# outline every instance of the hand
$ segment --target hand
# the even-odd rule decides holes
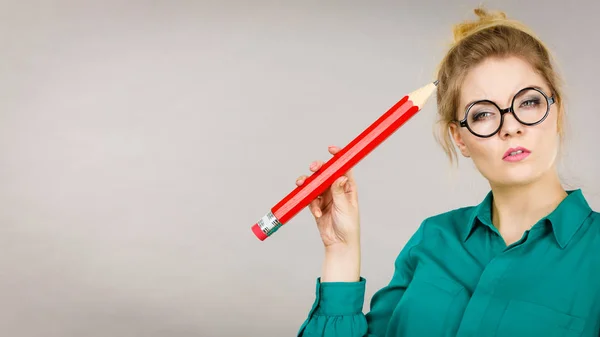
[[[360,244],[360,225],[357,188],[351,168],[345,174],[334,181],[332,185],[325,190],[320,196],[311,201],[309,208],[316,221],[319,232],[324,245],[327,250],[334,249],[338,247],[346,248],[349,247],[358,247]],[[322,161],[317,160],[312,163],[309,169],[313,172],[317,172],[323,165]],[[331,145],[327,150],[333,155],[339,152],[340,148]],[[295,181],[298,186],[302,185],[307,177],[306,175],[302,175]]]

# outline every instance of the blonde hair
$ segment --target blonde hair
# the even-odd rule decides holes
[[[552,56],[547,47],[528,27],[517,21],[508,19],[504,12],[490,12],[479,6],[473,12],[480,18],[475,21],[465,21],[454,26],[453,30],[454,42],[438,67],[437,76],[439,83],[437,87],[437,102],[439,118],[437,139],[452,163],[457,159],[457,155],[450,132],[450,125],[458,117],[461,87],[465,77],[469,70],[486,59],[492,57],[502,57],[516,56],[529,63],[537,73],[543,77],[550,89],[549,95],[554,95],[559,112],[558,127],[560,138],[563,139],[563,97],[561,87],[561,79],[554,69]]]

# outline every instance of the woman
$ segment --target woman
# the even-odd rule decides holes
[[[508,19],[502,12],[493,14],[477,8],[478,21],[463,23],[455,27],[455,43],[442,62],[438,73],[437,102],[444,136],[442,145],[452,161],[456,155],[454,144],[463,156],[471,158],[479,171],[489,182],[491,191],[479,205],[457,209],[425,219],[397,257],[392,278],[388,285],[376,292],[370,303],[370,312],[363,314],[365,279],[360,276],[360,226],[356,183],[350,170],[308,207],[316,220],[326,252],[321,276],[317,281],[316,300],[306,320],[298,332],[298,336],[393,336],[414,337],[437,336],[600,336],[600,215],[590,208],[580,190],[564,190],[561,186],[555,163],[563,132],[562,92],[545,45],[521,24]],[[315,161],[309,169],[318,171],[323,162]],[[334,155],[340,148],[330,146],[329,152]],[[301,185],[307,176],[300,176],[296,184]]]

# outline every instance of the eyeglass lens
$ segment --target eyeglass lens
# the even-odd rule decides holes
[[[532,89],[528,89],[517,94],[513,101],[513,107],[516,118],[523,124],[534,124],[541,120],[546,114],[548,107],[548,102],[545,96],[536,90]],[[481,135],[489,135],[497,131],[500,126],[501,120],[501,113],[498,107],[492,102],[478,102],[469,109],[468,114],[467,123],[472,132]]]

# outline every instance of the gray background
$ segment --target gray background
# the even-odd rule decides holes
[[[307,173],[311,159],[329,159],[328,144],[345,145],[405,94],[429,82],[451,39],[451,25],[474,16],[471,9],[481,1],[288,1],[208,2],[180,1],[72,1],[2,1],[0,9],[0,336],[294,336],[314,301],[315,278],[320,274],[323,249],[311,216],[306,209],[264,243],[256,240],[249,227],[292,189],[296,176]],[[432,135],[435,100],[356,167],[363,226],[363,274],[368,280],[366,308],[374,291],[388,283],[397,253],[425,216],[480,202],[489,188],[470,162],[461,159],[459,169],[452,169]],[[567,187],[582,188],[593,208],[600,209],[598,88],[600,47],[596,25],[599,2],[484,1],[488,7],[501,9],[532,26],[554,51],[565,79],[569,120],[567,150],[560,167]]]

